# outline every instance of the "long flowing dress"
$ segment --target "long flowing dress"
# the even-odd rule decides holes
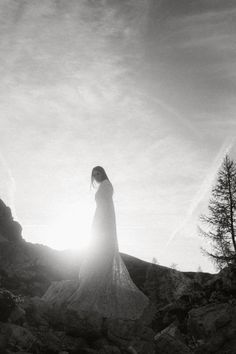
[[[97,313],[102,316],[109,318],[138,319],[149,304],[149,300],[145,294],[134,284],[124,263],[120,255],[117,238],[116,219],[113,198],[113,187],[110,180],[106,179],[101,182],[95,195],[96,207],[91,229],[91,237],[89,246],[87,250],[86,255],[80,267],[79,274],[79,285],[70,295],[66,302],[67,308],[75,311],[83,317],[88,313]]]

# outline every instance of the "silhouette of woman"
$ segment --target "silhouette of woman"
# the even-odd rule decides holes
[[[94,180],[99,184],[95,194],[96,208],[91,229],[91,236],[90,243],[79,270],[79,285],[67,299],[66,304],[67,308],[75,311],[82,317],[86,317],[86,313],[95,313],[107,318],[138,319],[149,304],[149,300],[145,294],[134,284],[124,263],[119,253],[117,237],[115,211],[113,201],[113,187],[102,166],[97,166],[92,169],[91,182],[94,187]],[[50,293],[48,297],[46,294],[45,298],[50,298]]]

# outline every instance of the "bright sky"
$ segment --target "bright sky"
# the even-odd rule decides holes
[[[113,184],[119,246],[121,251],[148,261],[155,257],[161,265],[177,264],[178,269],[196,271],[199,265],[205,271],[216,271],[208,259],[201,254],[200,247],[205,245],[197,233],[198,216],[206,210],[210,189],[225,152],[236,158],[235,134],[236,130],[235,105],[236,73],[236,1],[188,0],[28,0],[22,1],[4,0],[0,4],[0,60],[1,80],[0,84],[1,126],[0,156],[1,198],[12,207],[14,216],[23,225],[23,236],[27,241],[43,243],[55,248],[82,248],[86,243],[95,206],[94,193],[89,191],[91,170],[96,165],[103,166]]]

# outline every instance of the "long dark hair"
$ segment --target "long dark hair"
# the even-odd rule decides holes
[[[90,191],[91,189],[91,184],[94,188],[94,179],[95,179],[93,175],[93,173],[95,170],[100,172],[102,175],[102,181],[106,179],[109,180],[109,179],[103,167],[99,166],[95,166],[92,170],[91,174],[91,178]]]

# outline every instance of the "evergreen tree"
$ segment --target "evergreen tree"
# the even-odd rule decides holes
[[[171,269],[177,270],[177,268],[178,264],[173,262],[170,266],[170,268],[173,268]]]
[[[198,266],[197,271],[198,273],[203,272],[201,266]]]
[[[158,264],[159,266],[159,263],[156,257],[153,257],[152,260],[153,265],[154,264]]]
[[[210,241],[212,248],[212,252],[209,252],[202,248],[203,253],[207,255],[219,269],[236,261],[236,163],[226,154],[219,172],[218,170],[216,185],[212,188],[212,195],[209,202],[208,209],[209,215],[201,215],[200,220],[208,226],[208,230],[204,231],[201,227],[198,227],[199,233],[204,237]]]

